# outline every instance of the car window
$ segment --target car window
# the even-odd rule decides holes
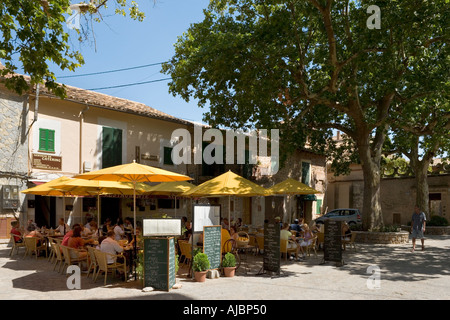
[[[348,210],[343,210],[343,214],[341,215],[347,216],[351,215],[351,212]]]
[[[326,215],[327,217],[331,217],[338,216],[339,215],[339,211],[331,211],[327,213]]]

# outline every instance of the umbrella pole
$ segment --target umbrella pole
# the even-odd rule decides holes
[[[134,251],[133,258],[134,272],[135,282],[137,279],[136,265],[137,255],[137,248],[136,225],[136,181],[133,181],[133,200],[134,220]]]
[[[229,198],[228,201],[229,199],[228,204],[228,218],[229,228],[231,224],[230,220],[231,221],[231,196],[227,197]]]
[[[97,227],[100,228],[100,191],[97,195],[97,221],[98,223]]]

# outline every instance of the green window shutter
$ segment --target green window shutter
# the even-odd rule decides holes
[[[173,165],[172,156],[172,152],[173,148],[169,147],[164,147],[163,163],[166,165]]]
[[[53,130],[41,128],[39,130],[39,151],[55,152],[55,131]]]
[[[321,214],[322,199],[317,199],[316,204],[316,213],[317,215]]]
[[[122,164],[122,131],[123,130],[109,127],[102,127],[102,168],[105,168],[113,166]]]

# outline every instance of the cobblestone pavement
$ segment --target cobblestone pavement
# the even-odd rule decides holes
[[[317,258],[313,254],[303,262],[282,261],[282,272],[280,276],[256,275],[261,269],[261,257],[248,256],[247,270],[242,266],[234,278],[207,279],[206,283],[198,283],[182,275],[176,278],[183,287],[167,292],[161,291],[143,292],[141,283],[135,281],[123,282],[116,278],[109,276],[105,287],[102,277],[95,283],[83,274],[81,278],[81,290],[71,290],[67,288],[67,277],[53,270],[53,265],[44,258],[27,257],[23,259],[23,248],[18,255],[9,256],[10,248],[5,244],[0,244],[0,300],[60,300],[108,300],[121,299],[180,300],[306,300],[343,300],[356,299],[361,300],[450,299],[450,236],[429,236],[425,242],[426,247],[424,251],[411,252],[411,243],[396,245],[379,245],[357,244],[357,251],[348,248],[344,253],[345,264],[339,267],[332,263],[321,264],[323,253],[319,250]],[[367,270],[372,266],[379,269],[379,288],[372,288],[377,282],[370,281],[378,275]]]

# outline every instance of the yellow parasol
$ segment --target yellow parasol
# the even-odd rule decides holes
[[[45,196],[52,196],[63,197],[63,216],[65,222],[65,196],[79,196],[86,195],[79,192],[72,192],[63,190],[59,190],[55,188],[56,185],[72,180],[66,176],[63,176],[37,186],[21,191],[22,193],[27,194],[31,194]]]
[[[155,195],[162,195],[173,196],[175,200],[175,217],[176,215],[177,210],[176,208],[176,204],[177,196],[194,188],[196,186],[186,181],[173,181],[171,182],[163,182],[151,187],[149,192],[146,194]]]
[[[116,181],[121,182],[129,182],[133,185],[134,217],[134,235],[136,235],[136,191],[138,182],[158,182],[181,181],[193,180],[188,176],[153,167],[139,164],[134,161],[132,163],[110,167],[103,169],[82,174],[75,176],[74,178],[90,180]]]
[[[301,182],[291,178],[289,178],[281,182],[268,189],[271,194],[286,195],[285,196],[299,195],[318,194],[323,192],[314,189]],[[289,219],[291,219],[291,201],[289,201]]]
[[[110,194],[127,195],[133,195],[134,187],[132,183],[126,182],[106,181],[94,180],[74,179],[70,179],[65,181],[60,184],[56,184],[54,187],[67,192],[93,195],[97,195],[97,222],[100,227],[100,195]],[[151,187],[144,183],[136,183],[136,193],[142,194],[149,191]]]
[[[229,209],[228,218],[230,222],[230,200],[231,196],[247,197],[258,196],[266,196],[271,194],[266,189],[234,173],[231,170],[217,177],[207,181],[192,189],[182,194],[183,196],[194,197],[206,197],[229,196]]]

